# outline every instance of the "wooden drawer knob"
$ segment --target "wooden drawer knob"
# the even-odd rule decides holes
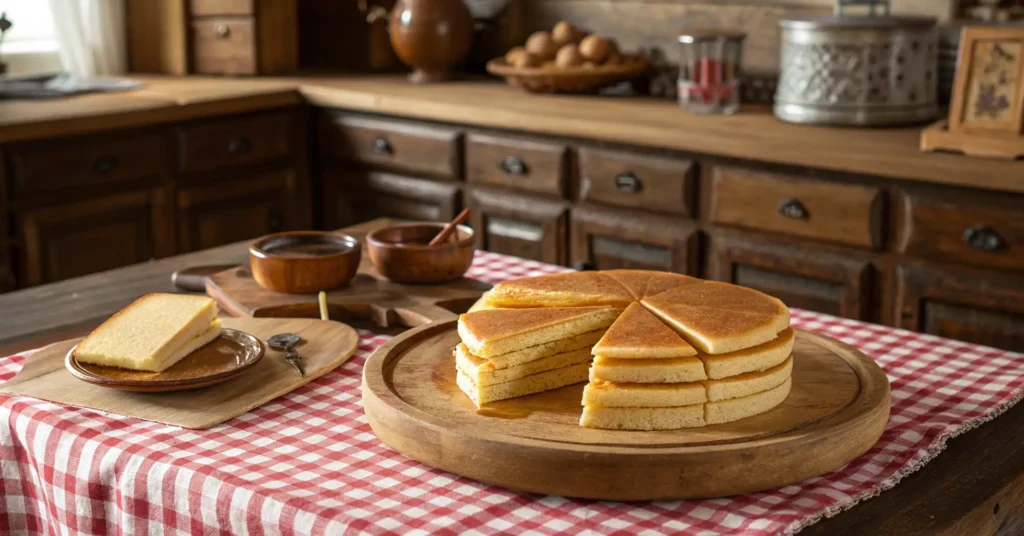
[[[223,24],[218,24],[215,28],[215,33],[218,38],[223,39],[230,37],[231,33],[230,25]]]
[[[792,198],[785,198],[779,205],[777,210],[779,214],[785,217],[798,220],[806,220],[809,216],[807,209],[798,199]]]
[[[377,154],[385,155],[389,155],[393,153],[393,149],[390,143],[386,139],[382,138],[377,138],[373,140],[372,147],[373,152]]]
[[[964,241],[973,248],[988,252],[997,252],[1003,250],[1006,246],[1005,241],[994,229],[986,225],[976,225],[969,228],[964,231]]]
[[[506,156],[499,164],[499,169],[506,173],[516,175],[526,175],[527,171],[527,167],[524,161],[518,157],[510,156]]]
[[[615,181],[616,186],[619,191],[624,193],[633,194],[639,193],[642,189],[642,184],[638,177],[631,172],[624,172],[616,176]]]

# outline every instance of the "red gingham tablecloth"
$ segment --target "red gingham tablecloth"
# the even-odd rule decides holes
[[[499,532],[645,534],[688,532],[703,534],[771,534],[795,531],[883,491],[939,453],[950,438],[979,425],[1008,409],[1024,395],[1024,355],[809,312],[794,310],[794,326],[829,335],[863,350],[886,370],[892,386],[892,417],[879,443],[867,453],[834,473],[776,490],[725,499],[624,504],[525,494],[487,485],[436,470],[399,455],[377,440],[368,425],[360,403],[360,372],[367,356],[388,339],[363,331],[357,354],[339,369],[260,408],[208,431],[195,431],[26,398],[0,395],[0,534],[42,533],[59,534],[490,534]],[[478,253],[469,276],[490,282],[559,271],[559,267],[488,253]],[[24,355],[0,359],[0,382],[14,376],[24,361]]]

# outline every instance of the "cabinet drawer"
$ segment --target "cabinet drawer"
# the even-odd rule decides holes
[[[33,144],[14,148],[9,152],[12,169],[12,193],[15,198],[33,194],[158,176],[169,167],[168,144],[164,136],[155,133],[147,134],[134,134],[130,136],[76,138],[62,142]]]
[[[475,183],[497,185],[562,197],[566,197],[567,146],[554,142],[541,142],[510,137],[474,133],[469,135],[467,141],[467,181]]]
[[[659,215],[639,214],[632,210],[608,209],[593,207],[577,207],[572,210],[571,248],[572,252],[572,266],[577,267],[589,266],[599,270],[620,269],[660,270],[697,275],[699,252],[699,239],[695,222],[685,222]]]
[[[254,13],[253,4],[253,0],[190,0],[191,12],[193,16],[230,15],[251,15]]]
[[[181,148],[180,170],[185,174],[256,163],[262,161],[288,156],[292,152],[291,141],[295,116],[287,111],[268,114],[236,117],[194,124],[177,129]]]
[[[332,168],[324,171],[323,182],[322,210],[325,223],[329,228],[338,228],[380,217],[384,217],[422,221],[447,221],[452,219],[460,208],[461,190],[459,184],[409,177],[395,174],[354,169]]]
[[[885,194],[877,187],[836,183],[754,171],[735,167],[719,167],[714,170],[710,214],[711,220],[716,223],[743,227],[871,248],[883,247]]]
[[[321,155],[374,165],[388,167],[445,178],[458,179],[460,174],[460,131],[453,128],[410,122],[337,114],[322,115],[318,122],[318,150]]]
[[[579,150],[579,159],[581,183],[579,197],[581,201],[614,205],[630,208],[638,208],[690,217],[695,164],[690,160],[685,159],[651,156],[624,152],[590,148]]]
[[[208,18],[192,21],[193,49],[193,63],[195,72],[202,74],[256,74],[256,53],[254,20],[250,17],[233,18]]]
[[[947,198],[932,194],[911,192],[907,196],[905,210],[908,223],[901,250],[914,256],[994,267],[1024,269],[1024,199],[1020,196],[979,196]]]
[[[513,194],[500,190],[474,188],[471,192],[472,225],[474,229],[478,249],[535,260],[552,264],[565,265],[567,254],[566,232],[567,220],[565,206],[560,202]]]

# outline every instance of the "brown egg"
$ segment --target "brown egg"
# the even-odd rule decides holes
[[[585,58],[596,63],[602,63],[608,56],[612,50],[612,45],[610,40],[594,35],[590,35],[583,39],[578,47],[580,51]]]
[[[582,67],[586,69],[594,69],[598,66],[593,62],[588,60],[583,62]]]
[[[548,32],[538,31],[533,34],[527,39],[525,47],[527,51],[543,60],[553,59],[558,49],[558,48],[551,36]]]
[[[508,51],[504,57],[506,63],[513,66],[516,62],[516,58],[522,55],[527,53],[526,49],[522,47],[515,47]]]
[[[562,68],[568,68],[578,66],[582,64],[584,59],[577,45],[571,43],[565,45],[558,50],[555,61],[556,65]]]
[[[582,38],[582,34],[570,23],[566,21],[561,21],[555,25],[551,33],[552,38],[557,46],[562,47],[567,44],[571,43],[576,44]]]
[[[518,68],[527,68],[541,66],[542,60],[534,54],[525,51],[521,54],[516,55],[511,65]]]

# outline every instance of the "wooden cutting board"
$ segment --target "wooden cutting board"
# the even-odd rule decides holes
[[[364,366],[362,393],[365,412],[377,437],[408,457],[463,476],[524,491],[604,500],[651,500],[719,497],[765,490],[800,481],[832,471],[868,450],[879,438],[888,419],[890,392],[886,375],[870,358],[836,340],[797,330],[791,393],[781,405],[766,413],[730,423],[685,430],[649,432],[599,430],[579,427],[583,384],[489,404],[481,411],[456,387],[453,348],[459,341],[455,321],[417,327],[389,341],[372,355]]]
[[[451,283],[436,285],[404,285],[393,283],[379,275],[365,255],[357,274],[347,286],[326,292],[331,319],[368,319],[383,327],[399,326],[412,327],[436,321],[449,320],[470,307],[491,285],[467,277]],[[253,278],[248,266],[240,266],[210,276],[206,283],[206,292],[218,302],[222,309],[235,316],[272,317],[319,317],[318,294],[289,294],[274,292],[260,287]]]
[[[309,319],[251,318],[230,318],[223,320],[223,326],[252,334],[264,343],[269,336],[284,332],[297,332],[305,341],[295,348],[302,354],[306,376],[302,378],[284,359],[284,353],[267,348],[265,356],[256,365],[230,380],[214,386],[186,391],[159,393],[142,393],[122,391],[93,385],[74,378],[65,368],[64,360],[67,353],[81,338],[53,344],[30,356],[16,376],[0,386],[0,392],[15,394],[193,429],[206,429],[243,414],[293,390],[325,374],[345,362],[356,350],[359,335],[351,327],[338,322]]]

